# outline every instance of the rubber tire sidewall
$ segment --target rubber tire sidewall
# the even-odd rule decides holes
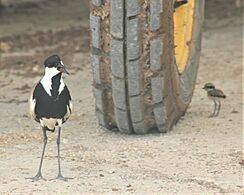
[[[195,86],[196,81],[201,49],[202,29],[204,18],[204,10],[205,4],[204,0],[195,0],[195,7],[193,27],[193,33],[191,42],[189,44],[189,49],[190,49],[188,61],[185,69],[183,73],[179,75],[178,69],[176,64],[174,48],[174,31],[173,10],[170,8],[172,1],[168,3],[168,6],[165,6],[164,10],[165,12],[164,17],[165,21],[164,25],[164,29],[168,29],[163,39],[163,50],[165,51],[163,55],[163,65],[165,68],[164,75],[165,73],[165,86],[164,84],[165,91],[166,107],[168,119],[167,125],[170,130],[173,125],[177,123],[181,116],[184,115],[191,101]]]

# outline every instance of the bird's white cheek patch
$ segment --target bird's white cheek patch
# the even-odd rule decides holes
[[[45,75],[41,81],[41,83],[46,92],[51,96],[51,83],[52,85],[51,80],[52,79],[46,78]]]
[[[45,75],[44,76],[51,78],[56,75],[60,73],[60,71],[55,67],[51,67],[53,68],[46,67],[45,70]]]

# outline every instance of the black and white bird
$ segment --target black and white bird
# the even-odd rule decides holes
[[[226,96],[220,89],[216,89],[214,85],[215,84],[210,83],[206,83],[203,88],[203,89],[207,91],[207,94],[208,98],[214,102],[214,112],[209,116],[212,117],[217,117],[219,114],[221,106],[221,100],[225,99],[226,97]],[[218,106],[217,104],[218,101]]]
[[[41,171],[43,159],[47,142],[47,131],[55,132],[55,127],[58,127],[57,147],[58,151],[58,174],[57,179],[65,180],[69,179],[64,177],[63,177],[61,172],[60,157],[60,143],[61,127],[64,122],[68,119],[72,112],[73,107],[70,93],[62,78],[62,73],[70,74],[66,70],[62,61],[58,55],[52,55],[46,59],[44,63],[45,67],[45,73],[41,80],[37,84],[31,94],[29,102],[30,109],[30,113],[34,120],[40,123],[43,133],[43,139],[44,143],[39,168],[37,173],[34,177],[30,178],[34,181],[41,179],[45,180],[42,175]]]

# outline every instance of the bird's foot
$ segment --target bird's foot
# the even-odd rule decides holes
[[[218,117],[220,112],[218,111],[215,115],[215,117]]]
[[[55,179],[61,180],[64,181],[68,181],[69,179],[73,179],[75,178],[65,177],[60,173],[59,173],[57,177]]]
[[[211,114],[209,117],[209,118],[213,118],[217,116],[215,114]]]
[[[25,179],[30,179],[34,182],[35,181],[42,180],[46,181],[46,179],[42,176],[41,172],[38,172],[34,177],[30,177]]]

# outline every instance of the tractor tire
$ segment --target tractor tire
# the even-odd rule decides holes
[[[91,45],[92,51],[91,62],[93,70],[93,90],[96,103],[96,115],[100,125],[110,130],[128,134],[145,134],[156,128],[160,132],[166,132],[170,130],[185,113],[193,95],[200,55],[202,26],[204,17],[204,0],[189,0],[192,5],[183,5],[177,9],[182,9],[185,15],[180,15],[179,21],[183,17],[189,17],[192,24],[187,30],[183,21],[183,29],[178,36],[179,42],[183,49],[179,51],[176,58],[175,29],[174,17],[177,12],[174,8],[174,0],[91,0],[90,24],[91,36]],[[180,59],[185,55],[185,63]],[[181,62],[181,67],[177,66],[177,61]],[[185,34],[189,32],[191,32],[191,36]],[[189,9],[193,14],[188,14]]]

